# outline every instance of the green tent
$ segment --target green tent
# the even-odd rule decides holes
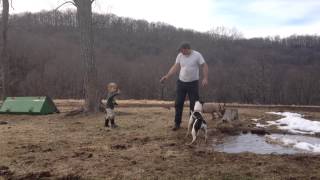
[[[38,114],[42,115],[47,114],[51,114],[56,112],[58,113],[59,112],[57,108],[53,102],[52,99],[46,96],[43,96],[39,97],[7,97],[3,103],[0,109],[0,114]]]

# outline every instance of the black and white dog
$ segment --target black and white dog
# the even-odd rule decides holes
[[[205,143],[207,140],[207,124],[203,117],[202,113],[203,111],[203,103],[201,103],[198,101],[197,100],[194,107],[194,111],[192,111],[189,119],[188,128],[186,136],[187,137],[191,128],[192,128],[191,132],[193,140],[188,144],[186,145],[190,145],[194,143],[199,133],[199,130],[203,130],[204,131],[205,139]]]

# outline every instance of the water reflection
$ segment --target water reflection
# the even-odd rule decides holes
[[[214,144],[213,147],[215,151],[222,152],[233,153],[250,152],[258,154],[285,154],[306,153],[313,153],[311,152],[302,150],[291,147],[288,147],[280,144],[274,143],[271,144],[266,142],[266,138],[267,137],[254,134],[253,134],[247,133],[249,134],[241,134],[237,136],[228,136],[223,139],[223,144]],[[306,136],[298,135],[290,135],[272,134],[273,137],[294,139],[298,141],[307,142],[313,144],[320,144],[320,138]]]

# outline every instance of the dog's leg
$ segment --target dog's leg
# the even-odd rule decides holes
[[[192,111],[189,119],[187,132],[185,138],[188,137],[189,133],[190,130],[192,125],[193,119],[192,115],[193,113]]]
[[[204,130],[205,142],[206,144],[207,142],[207,137],[208,139],[207,132],[207,125],[204,125],[203,130]]]
[[[196,124],[198,120],[195,120],[195,122],[193,124],[192,130],[191,135],[192,133],[192,138],[193,138],[191,142],[188,144],[186,145],[192,145],[195,141],[199,132],[199,129],[196,129]]]
[[[214,112],[211,113],[212,119],[213,120],[215,120],[215,116]]]
[[[188,144],[187,143],[188,146],[193,144],[195,142],[197,135],[197,133],[193,127],[192,132],[192,137],[193,137],[192,141]]]

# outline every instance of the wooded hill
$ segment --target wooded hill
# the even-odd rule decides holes
[[[120,17],[111,14],[103,15],[94,14],[95,53],[97,61],[100,92],[102,97],[107,83],[112,81],[118,83],[123,91],[120,98],[143,99],[173,99],[175,94],[175,83],[177,75],[162,86],[159,82],[160,77],[166,73],[174,62],[177,54],[177,47],[181,41],[189,41],[194,49],[202,53],[209,66],[209,86],[205,89],[201,88],[201,98],[206,101],[270,104],[289,104],[320,105],[320,36],[292,36],[282,39],[278,37],[247,39],[242,38],[237,32],[223,28],[219,28],[207,33],[202,33],[190,30],[176,28],[170,25],[162,23],[150,23],[146,21]],[[80,50],[75,13],[68,11],[63,13],[59,12],[42,12],[34,14],[28,13],[10,16],[8,41],[10,61],[9,76],[9,95],[14,96],[29,96],[48,95],[54,98],[83,98],[83,65],[80,59]]]

